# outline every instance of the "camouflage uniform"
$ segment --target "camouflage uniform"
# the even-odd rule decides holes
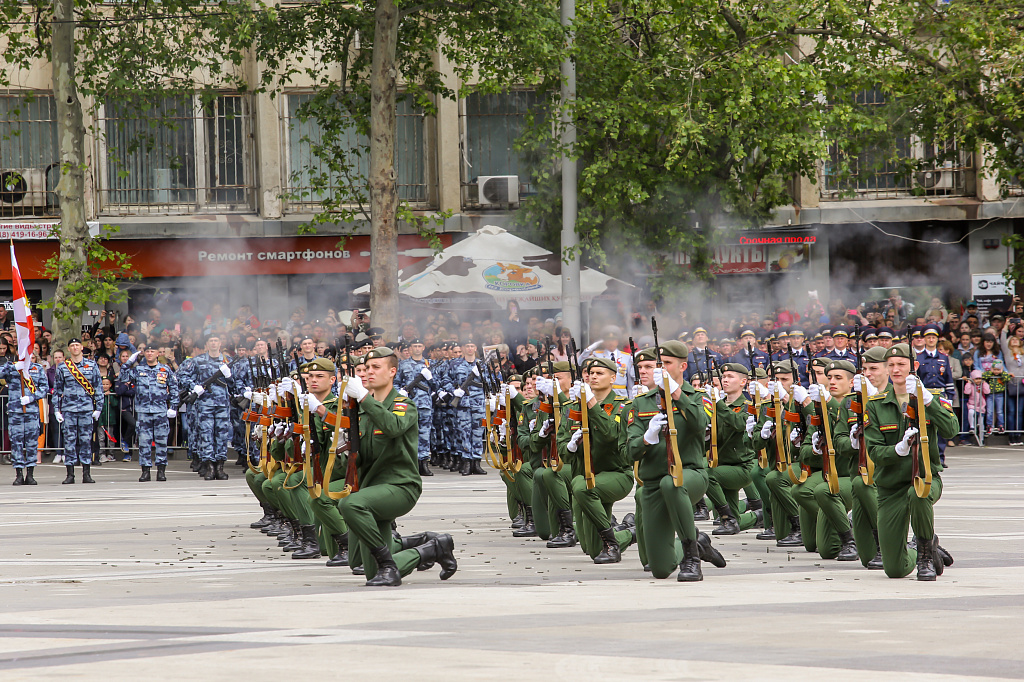
[[[94,359],[84,358],[75,364],[92,389],[91,395],[74,377],[66,364],[57,365],[55,373],[54,392],[56,401],[54,407],[63,417],[64,449],[64,464],[70,467],[76,464],[91,465],[92,459],[92,440],[95,422],[91,414],[102,408],[102,386],[100,373]],[[69,358],[66,362],[72,362]]]
[[[394,383],[395,387],[404,389],[408,391],[410,386],[415,385],[408,397],[417,406],[419,435],[417,456],[420,461],[429,460],[431,452],[431,441],[430,434],[433,421],[432,406],[432,399],[434,387],[432,373],[430,381],[421,374],[427,367],[426,359],[416,360],[411,358],[401,361]]]
[[[33,362],[28,372],[28,376],[35,386],[35,392],[23,392],[21,375],[12,362],[0,367],[0,379],[6,380],[9,400],[8,407],[9,433],[13,466],[17,469],[36,466],[40,427],[39,400],[45,398],[49,390],[47,377],[42,365]],[[34,399],[29,404],[23,407],[20,401],[23,395]]]
[[[142,467],[153,467],[154,452],[157,466],[165,466],[167,462],[167,447],[169,432],[168,410],[177,410],[178,384],[175,374],[167,365],[160,363],[153,365],[144,363],[121,373],[119,382],[123,387],[123,394],[135,396],[136,428],[138,436],[139,462]]]
[[[468,384],[457,408],[453,409],[455,422],[453,431],[456,454],[465,460],[482,460],[484,440],[484,428],[481,421],[485,418],[484,403],[484,394],[480,378],[475,376]],[[475,364],[468,363],[465,359],[460,358],[453,361],[447,391],[452,394],[464,384],[475,368]]]
[[[190,431],[190,445],[194,443],[194,451],[203,462],[222,462],[226,461],[232,433],[229,404],[233,384],[231,379],[220,376],[194,403],[195,416],[194,431]],[[200,385],[215,374],[220,374],[220,368],[225,362],[225,356],[213,357],[205,353],[193,358],[186,374],[184,366],[179,371],[179,382],[183,387]]]

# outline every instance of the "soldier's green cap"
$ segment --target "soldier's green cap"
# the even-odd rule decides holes
[[[831,361],[829,357],[821,356],[811,360],[810,365],[819,367],[827,369]]]
[[[690,351],[684,342],[673,340],[669,340],[660,345],[660,354],[681,359],[686,360]]]
[[[395,351],[392,349],[385,346],[375,348],[367,353],[365,356],[366,361],[374,359],[390,357],[395,355]]]
[[[591,370],[595,367],[599,367],[607,370],[615,374],[619,371],[614,362],[606,358],[589,358],[589,364],[584,367]]]
[[[333,374],[336,370],[336,365],[330,360],[326,358],[317,358],[309,362],[305,363],[301,366],[300,371],[304,373],[312,371],[324,371]]]
[[[765,369],[761,367],[757,367],[754,371],[754,379],[764,379],[768,377],[768,373]]]
[[[734,372],[740,374],[744,376],[749,376],[749,371],[747,367],[740,363],[726,363],[721,366],[722,371],[729,371]]]
[[[856,369],[852,362],[844,360],[834,360],[828,364],[827,369],[828,373],[834,370],[841,370],[850,373],[851,375],[856,374]]]
[[[524,373],[523,375],[518,374],[514,374],[506,378],[508,383],[517,382],[521,383],[528,374]]]
[[[553,370],[555,373],[570,372],[570,366],[568,361],[560,361],[552,363]],[[548,369],[548,365],[549,364],[545,363],[543,368],[546,372]]]
[[[776,374],[795,374],[797,367],[795,363],[788,360],[783,361],[778,361],[773,363],[774,369]]]
[[[888,349],[885,355],[885,361],[892,357],[905,358],[910,360],[914,360],[914,356],[908,344],[904,343],[900,343],[895,345]]]
[[[657,362],[659,358],[654,348],[650,347],[642,350],[637,353],[637,362],[648,361],[652,361]]]
[[[862,356],[862,362],[867,363],[873,363],[880,364],[886,362],[887,349],[881,346],[875,346],[875,347],[865,350]]]

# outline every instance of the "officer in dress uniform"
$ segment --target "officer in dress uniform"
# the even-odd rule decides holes
[[[49,391],[49,385],[44,367],[32,361],[26,374],[28,381],[23,382],[23,373],[16,368],[15,363],[9,362],[0,367],[0,379],[6,381],[8,393],[8,420],[12,462],[17,474],[12,485],[37,485],[34,476],[34,468],[36,463],[40,428],[39,400],[44,399]]]
[[[233,391],[230,382],[231,372],[221,351],[221,338],[216,335],[209,335],[205,341],[205,353],[194,358],[188,373],[180,371],[179,379],[182,386],[192,385],[191,392],[197,395],[195,402],[196,409],[195,432],[190,435],[190,441],[195,440],[196,451],[201,461],[199,473],[207,480],[227,480],[229,475],[223,471],[231,438],[231,428],[229,402]]]
[[[400,360],[394,386],[404,390],[409,398],[417,406],[418,420],[418,448],[417,453],[420,476],[433,476],[429,466],[431,451],[430,433],[433,420],[432,408],[434,387],[432,374],[427,360],[423,357],[424,345],[420,339],[414,338],[409,343],[410,359]]]
[[[620,349],[622,333],[618,326],[610,325],[603,328],[602,333],[602,340],[596,342],[580,352],[578,360],[581,364],[589,358],[607,359],[616,365],[616,375],[613,382],[613,390],[615,394],[623,398],[629,398],[628,386],[633,377],[632,356]]]
[[[877,346],[887,349],[891,348],[893,344],[894,332],[890,327],[884,326],[878,328],[877,333],[878,337],[877,342]]]
[[[99,418],[102,404],[101,375],[94,360],[83,357],[83,346],[80,339],[72,338],[68,345],[68,357],[63,364],[56,368],[54,385],[55,407],[55,418],[62,424],[65,443],[64,460],[67,472],[64,484],[75,484],[74,466],[80,463],[83,470],[82,483],[94,483],[90,473],[92,457],[92,439],[95,423]]]
[[[951,366],[948,356],[938,351],[937,347],[941,329],[937,323],[923,326],[922,337],[924,348],[916,353],[916,359],[918,363],[917,373],[926,388],[951,401],[955,399],[955,389]],[[941,460],[945,466],[944,456],[947,443],[943,439],[938,445]]]
[[[694,375],[706,376],[708,371],[706,355],[710,355],[717,366],[725,361],[721,355],[708,348],[708,332],[703,326],[697,326],[693,332],[693,342],[687,358],[687,365],[684,378],[689,382]]]
[[[144,352],[145,362],[120,372],[119,381],[124,395],[131,395],[135,397],[136,427],[138,436],[139,460],[142,472],[139,482],[151,481],[151,468],[155,458],[157,469],[157,481],[166,481],[167,450],[169,431],[169,421],[177,415],[178,387],[176,376],[167,364],[158,362],[159,350],[155,347],[147,347]],[[137,350],[130,360],[133,364],[139,354]]]
[[[832,328],[833,348],[823,356],[832,361],[838,360],[853,361],[853,354],[848,347],[850,331],[845,325],[839,325]]]
[[[752,371],[758,368],[765,369],[770,361],[769,356],[757,348],[755,332],[751,329],[746,329],[741,332],[737,351],[729,361],[740,364]],[[750,352],[751,348],[754,351],[752,356]]]

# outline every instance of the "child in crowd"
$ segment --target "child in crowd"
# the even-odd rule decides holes
[[[996,360],[992,364],[990,369],[983,372],[982,377],[990,389],[990,397],[987,402],[986,418],[987,432],[989,435],[994,428],[997,433],[1004,433],[1003,409],[1007,383],[1010,376],[1003,371],[1004,367],[1001,360]]]
[[[986,397],[991,393],[990,385],[983,378],[983,373],[979,370],[973,370],[970,374],[970,380],[965,383],[963,392],[967,407],[968,422],[971,432],[975,430],[978,419],[984,420],[988,401]],[[984,428],[985,424],[980,424]]]

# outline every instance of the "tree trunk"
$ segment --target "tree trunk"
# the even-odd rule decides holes
[[[370,119],[370,163],[369,176],[371,239],[370,296],[371,324],[384,329],[385,340],[391,341],[397,338],[399,318],[398,294],[397,227],[398,194],[394,161],[396,129],[397,68],[396,60],[399,20],[399,12],[394,0],[379,0],[375,12],[375,28],[372,57]]]
[[[86,247],[89,237],[84,198],[85,170],[83,109],[75,84],[75,45],[74,0],[54,0],[54,22],[52,26],[51,55],[52,75],[57,115],[57,130],[61,169],[60,179],[55,189],[60,208],[60,270],[53,311],[53,339],[55,348],[63,348],[69,339],[80,334],[80,316],[83,303],[74,302],[71,294],[79,283],[88,277]]]

